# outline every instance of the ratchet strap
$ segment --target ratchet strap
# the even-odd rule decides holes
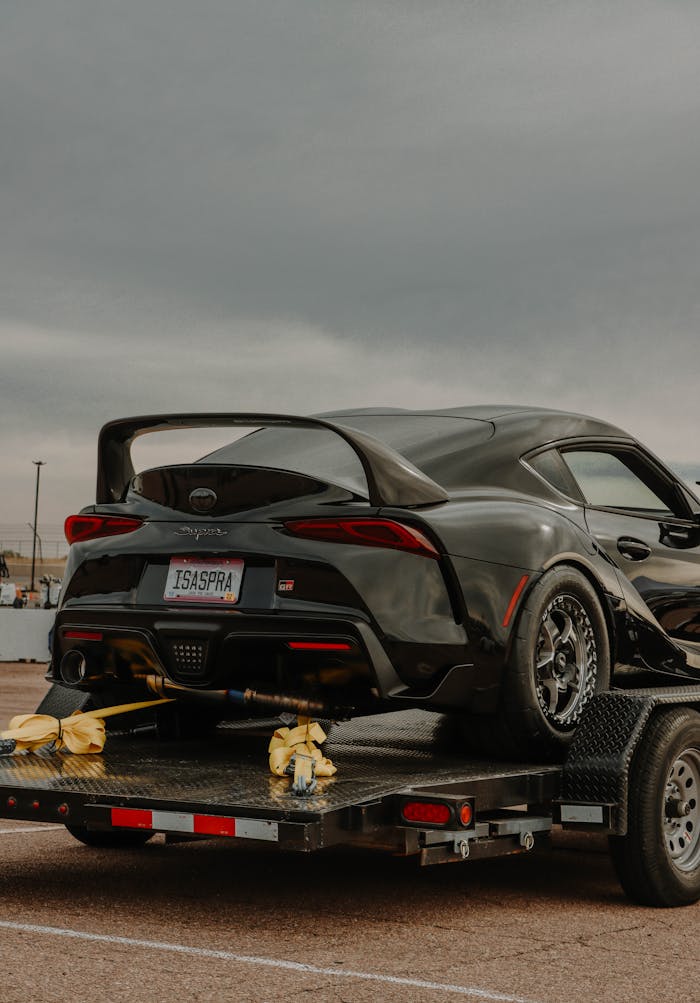
[[[287,727],[277,728],[268,747],[270,771],[277,776],[284,776],[294,772],[293,791],[298,794],[312,793],[315,787],[315,777],[332,777],[338,770],[329,758],[325,757],[316,743],[321,744],[327,737],[320,725],[307,717],[298,717],[298,726],[292,729]]]

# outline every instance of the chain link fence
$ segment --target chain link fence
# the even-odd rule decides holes
[[[63,535],[44,535],[37,537],[36,550],[36,558],[43,561],[60,559],[66,557],[68,550],[68,545]],[[30,532],[27,537],[0,537],[0,553],[8,557],[15,556],[31,558],[32,554],[33,540]]]

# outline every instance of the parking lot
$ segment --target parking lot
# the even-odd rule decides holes
[[[473,999],[548,1003],[569,998],[595,1001],[662,1000],[678,993],[691,1000],[700,970],[700,905],[680,910],[647,910],[630,905],[621,894],[601,839],[558,833],[552,850],[498,860],[420,869],[410,861],[366,853],[335,851],[304,857],[240,847],[224,840],[166,845],[160,836],[140,850],[96,850],[78,844],[61,826],[0,821],[0,956],[3,960],[4,1001],[51,1000],[235,999],[247,1001],[311,998],[317,1003],[328,1001]],[[0,665],[0,716],[3,726],[12,714],[35,709],[44,690],[43,665]]]

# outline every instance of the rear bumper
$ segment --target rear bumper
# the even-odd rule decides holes
[[[86,606],[60,609],[55,626],[50,678],[63,683],[59,666],[68,651],[80,651],[90,671],[78,688],[93,690],[120,683],[132,684],[153,673],[197,689],[258,688],[263,691],[320,692],[337,697],[338,704],[364,707],[373,703],[395,701],[403,705],[445,709],[470,707],[475,696],[498,685],[491,673],[487,681],[474,665],[465,663],[464,650],[451,645],[401,645],[397,663],[402,666],[411,647],[410,659],[422,667],[432,662],[435,671],[423,674],[419,684],[397,671],[390,642],[380,639],[371,623],[351,616],[293,615],[254,613],[221,614],[221,610],[184,612],[161,607],[124,610]],[[331,650],[298,651],[299,641],[333,645]]]
[[[51,675],[60,683],[60,661],[69,650],[80,650],[94,673],[83,688],[111,682],[130,682],[152,672],[196,688],[247,686],[267,672],[283,655],[290,666],[303,668],[304,660],[322,655],[331,667],[356,666],[360,676],[364,665],[372,676],[368,689],[374,688],[383,699],[404,687],[379,640],[370,626],[358,619],[337,617],[285,617],[277,615],[253,614],[222,616],[220,612],[199,610],[185,617],[180,610],[156,609],[130,610],[127,618],[120,610],[84,607],[61,610],[56,619]],[[295,652],[290,644],[308,641],[344,645],[344,651]]]

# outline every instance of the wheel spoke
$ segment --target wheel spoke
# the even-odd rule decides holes
[[[560,646],[565,644],[569,641],[574,630],[574,625],[570,616],[567,613],[559,612],[563,622],[556,643]]]
[[[541,652],[538,658],[536,665],[537,669],[542,669],[553,664],[554,658],[554,651],[551,649],[547,651]]]
[[[555,646],[551,628],[556,628],[551,618],[547,618],[541,625],[538,649],[536,663],[538,669],[544,668],[553,662],[555,655]]]
[[[545,635],[546,644],[547,642],[553,651],[558,643],[559,633],[559,629],[550,614],[542,623],[542,627],[541,628]]]

